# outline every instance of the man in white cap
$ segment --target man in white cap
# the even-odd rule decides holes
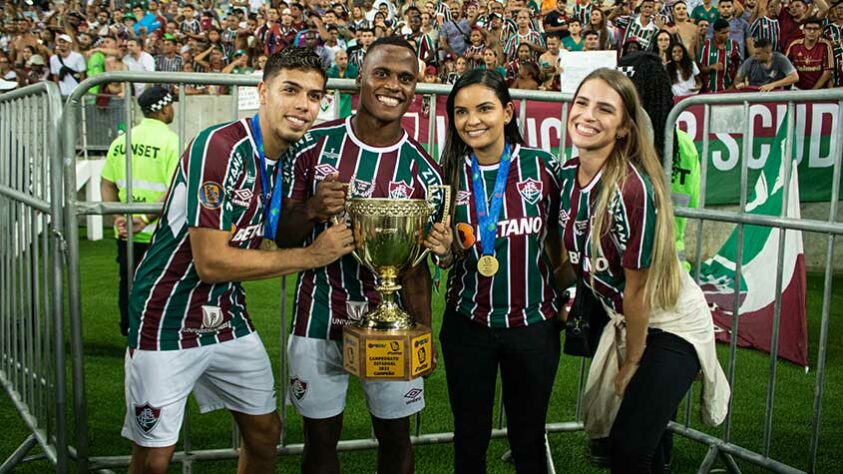
[[[85,79],[86,63],[83,55],[77,52],[72,50],[73,42],[71,37],[65,33],[58,36],[56,44],[56,53],[50,57],[50,71],[53,77],[53,80],[59,84],[60,92],[63,97],[69,96],[73,90],[81,81]]]

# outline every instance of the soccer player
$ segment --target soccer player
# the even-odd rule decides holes
[[[804,90],[825,88],[829,83],[834,65],[833,48],[826,40],[821,38],[822,21],[815,17],[811,17],[802,22],[804,37],[792,41],[788,47],[786,55],[794,65],[799,74],[799,81],[795,84],[798,89]]]
[[[319,112],[326,80],[318,55],[306,49],[288,48],[269,58],[258,88],[261,105],[256,116],[202,130],[184,152],[166,198],[163,212],[146,256],[139,266],[130,300],[130,332],[125,364],[127,410],[122,434],[134,442],[130,472],[166,472],[176,445],[188,395],[193,391],[202,412],[226,407],[239,425],[243,439],[238,472],[273,472],[280,429],[272,368],[246,308],[244,288],[239,282],[295,273],[316,266],[323,266],[352,251],[353,238],[347,226],[337,225],[322,233],[309,247],[280,251],[259,249],[262,239],[273,237],[281,193],[272,191],[282,154],[306,132]]]
[[[698,61],[703,77],[703,92],[721,92],[731,87],[737,70],[741,63],[740,49],[737,43],[729,38],[729,22],[723,19],[718,19],[713,23],[714,38],[707,39],[700,50]]]
[[[444,173],[455,193],[454,226],[436,224],[426,242],[441,267],[450,268],[445,311],[440,337],[445,362],[450,403],[454,419],[454,472],[485,473],[488,446],[491,435],[496,380],[500,371],[508,428],[508,437],[517,473],[546,473],[545,426],[547,410],[560,353],[559,331],[556,321],[560,303],[552,274],[560,259],[558,224],[558,161],[548,152],[524,146],[515,117],[515,110],[506,84],[498,74],[474,69],[457,82],[447,100],[448,131],[443,159]]]
[[[431,185],[442,184],[438,166],[401,126],[401,120],[414,98],[418,72],[416,53],[407,41],[397,36],[377,39],[369,48],[358,80],[360,101],[357,113],[347,119],[325,123],[311,130],[291,154],[290,173],[285,176],[286,203],[282,217],[285,227],[278,240],[280,246],[299,246],[325,234],[329,219],[343,211],[347,185],[354,197],[391,198],[425,198]],[[290,400],[304,418],[305,444],[301,467],[304,472],[339,472],[336,447],[341,432],[349,375],[343,369],[341,339],[343,325],[354,322],[380,302],[373,273],[350,256],[329,265],[306,271],[298,278],[293,328],[288,343],[288,357],[290,368]],[[409,416],[425,407],[423,378],[409,381],[362,381],[378,442],[378,472],[411,472],[414,466],[409,434]],[[400,298],[404,308],[417,322],[430,326],[431,287],[428,265],[422,264],[402,274]]]

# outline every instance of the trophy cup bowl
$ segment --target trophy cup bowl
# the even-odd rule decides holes
[[[431,199],[432,190],[442,192],[444,207],[443,218],[448,214],[450,205],[450,186],[435,185],[428,189],[428,199],[350,198],[346,200],[346,210],[357,247],[353,254],[360,264],[365,266],[376,275],[380,302],[374,310],[362,316],[358,322],[347,325],[344,329],[344,365],[346,370],[364,379],[383,380],[410,380],[426,373],[431,369],[432,349],[430,328],[417,323],[395,303],[394,296],[401,288],[398,279],[403,270],[414,267],[425,260],[429,250],[424,248],[425,230],[437,207]]]

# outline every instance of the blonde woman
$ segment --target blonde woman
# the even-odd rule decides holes
[[[682,269],[676,256],[671,200],[656,153],[640,124],[644,113],[633,83],[618,70],[600,69],[588,75],[580,85],[571,107],[566,128],[580,156],[565,163],[560,173],[560,229],[568,259],[559,272],[570,275],[568,264],[608,311],[610,321],[602,332],[588,377],[584,402],[586,431],[591,439],[609,438],[610,465],[613,473],[662,472],[669,462],[660,443],[669,422],[697,374],[702,371],[703,389],[702,415],[705,422],[716,426],[725,418],[730,390],[716,357],[712,319],[702,291]]]

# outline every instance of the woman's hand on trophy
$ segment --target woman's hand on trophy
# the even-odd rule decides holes
[[[318,264],[316,267],[322,267],[334,262],[341,257],[351,252],[355,249],[355,244],[351,229],[344,223],[340,223],[329,227],[319,235],[310,247],[311,254]]]
[[[339,177],[338,173],[332,173],[317,185],[315,194],[308,202],[310,218],[319,222],[326,222],[332,217],[342,212],[345,208],[347,185],[337,180]]]
[[[450,223],[450,216],[447,216],[443,223],[435,223],[432,227],[424,243],[425,247],[429,249],[432,253],[441,259],[447,259],[451,252],[451,247],[453,240],[453,232]]]

